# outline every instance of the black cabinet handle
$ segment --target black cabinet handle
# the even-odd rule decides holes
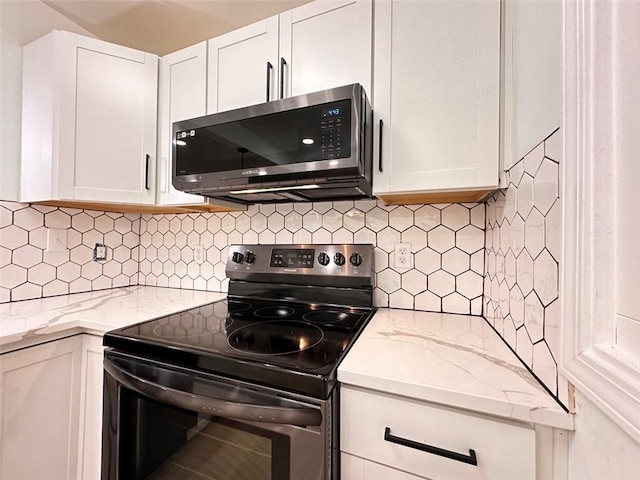
[[[266,101],[269,102],[270,100],[270,96],[271,78],[271,74],[273,67],[271,63],[267,61],[267,75],[266,96]]]
[[[145,189],[148,190],[150,189],[149,184],[149,173],[150,155],[146,153],[145,177]]]
[[[393,443],[441,456],[454,460],[472,465],[477,466],[476,450],[470,449],[468,455],[463,454],[420,443],[410,440],[395,436],[390,433],[390,427],[385,428],[384,440]]]
[[[383,121],[381,118],[379,121],[379,164],[378,166],[379,172],[383,172],[382,157],[382,153],[383,141],[382,137],[383,131]]]
[[[284,98],[284,73],[285,67],[287,63],[283,57],[281,57],[280,62],[280,99]]]

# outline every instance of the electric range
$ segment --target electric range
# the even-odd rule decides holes
[[[302,479],[337,479],[338,433],[337,367],[342,359],[373,314],[373,245],[324,245],[233,245],[229,247],[226,271],[229,280],[228,297],[224,300],[109,332],[104,336],[105,360],[103,465],[103,479],[181,478],[180,467],[188,470],[196,464],[212,471],[227,467],[223,455],[208,455],[206,460],[193,459],[205,448],[196,442],[207,442],[230,429],[234,433],[224,440],[226,446],[239,435],[254,435],[268,439],[268,452],[258,458],[269,458],[264,471],[245,478]],[[261,464],[253,456],[254,448],[241,444],[233,451],[251,465]],[[168,431],[177,430],[169,435],[156,429],[161,422]],[[257,440],[252,437],[246,444],[253,445]],[[167,442],[177,444],[167,450]]]

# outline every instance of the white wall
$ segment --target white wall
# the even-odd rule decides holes
[[[16,200],[18,196],[18,174],[19,168],[21,131],[22,47],[23,46],[55,29],[61,29],[93,37],[94,36],[38,0],[0,0],[0,167],[2,174],[0,178],[0,200]]]
[[[640,84],[640,34],[637,29],[640,19],[640,5],[627,5],[619,7],[616,25],[622,39],[617,43],[615,52],[617,82],[618,88],[622,93],[617,97],[616,114],[617,177],[616,192],[616,282],[619,287],[616,292],[616,343],[619,348],[635,358],[636,366],[640,370],[640,301],[638,301],[638,286],[640,282],[640,251],[637,244],[640,233],[640,224],[638,210],[640,203],[640,189],[637,184],[640,179],[640,164],[638,157],[640,150],[640,139],[638,135],[640,128]]]
[[[576,391],[576,402],[575,431],[570,437],[569,456],[569,480],[636,480],[640,474],[640,446],[579,391]]]

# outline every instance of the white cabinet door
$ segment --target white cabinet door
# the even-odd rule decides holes
[[[175,189],[172,184],[172,124],[181,120],[206,115],[207,75],[207,42],[200,43],[160,58],[159,102],[158,155],[159,161],[158,187],[160,205],[204,204],[204,197],[181,192]]]
[[[61,31],[55,31],[24,48],[23,89],[23,149],[21,175],[21,201],[64,200],[141,204],[155,204],[155,171],[157,91],[157,56],[117,45]]]
[[[82,335],[82,368],[80,400],[79,437],[79,445],[78,466],[79,478],[86,479],[99,479],[101,474],[102,419],[103,387],[103,354],[102,337],[90,335]]]
[[[539,2],[519,0],[504,2],[505,29],[504,108],[504,168],[508,169],[558,128],[562,119],[562,2],[558,0]]]
[[[377,151],[379,143],[379,128],[374,137],[376,159],[381,154],[382,171],[376,167],[373,188],[375,194],[493,189],[498,185],[499,166],[499,95],[500,61],[500,2],[496,0],[482,1],[445,1],[439,0],[376,2],[375,9],[374,109],[376,126],[382,119],[382,152]]]
[[[208,98],[207,113],[214,113],[353,83],[361,83],[371,96],[372,60],[372,21],[373,9],[371,0],[319,0],[210,40],[208,46]]]
[[[0,357],[0,479],[75,479],[77,462],[81,340],[80,335],[5,354]]]
[[[293,96],[354,83],[361,83],[367,93],[371,97],[372,55],[372,20],[373,10],[371,0],[319,0],[280,14],[280,56],[286,63],[284,67],[284,96]]]
[[[208,98],[207,113],[215,113],[265,102],[276,99],[278,80],[278,15],[209,40],[208,49]],[[269,94],[267,99],[267,89]]]

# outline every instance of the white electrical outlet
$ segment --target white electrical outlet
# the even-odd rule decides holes
[[[398,269],[407,269],[411,268],[411,243],[395,243],[394,254],[394,267]]]
[[[194,248],[194,261],[198,264],[203,264],[205,260],[205,253],[203,245],[196,245]]]

